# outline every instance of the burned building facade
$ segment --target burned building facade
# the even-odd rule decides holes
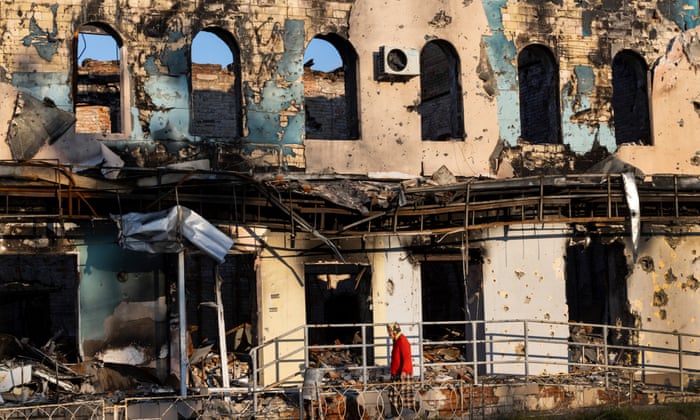
[[[700,160],[694,134],[700,129],[698,8],[694,2],[463,1],[369,0],[323,1],[301,0],[239,2],[107,1],[49,3],[20,1],[0,3],[1,122],[6,128],[0,148],[4,207],[0,228],[1,290],[0,331],[42,344],[55,339],[73,364],[96,360],[151,368],[161,382],[181,375],[178,356],[177,252],[138,252],[123,248],[118,220],[128,213],[156,213],[180,204],[195,211],[235,242],[221,262],[188,245],[184,265],[187,328],[195,347],[217,337],[216,289],[222,287],[225,328],[247,326],[229,348],[244,351],[307,324],[378,324],[397,321],[417,336],[420,322],[482,321],[473,333],[480,341],[510,333],[570,340],[570,321],[687,334],[671,344],[665,336],[640,332],[620,340],[654,348],[698,348],[698,280]],[[233,59],[227,67],[192,62],[192,42],[201,32],[216,36]],[[529,344],[527,351],[545,356],[527,374],[568,372],[568,348],[543,341]],[[305,67],[305,50],[314,38],[332,44],[343,62],[341,68],[327,74]],[[85,33],[111,37],[117,50],[115,61],[81,60],[79,40]],[[497,343],[477,348],[471,357],[494,362],[516,360],[526,353],[523,343]],[[311,333],[319,344],[351,343],[354,331],[339,330]],[[679,368],[679,357],[661,352],[648,355],[644,362]],[[489,373],[524,373],[522,365],[490,364]],[[535,323],[519,331],[498,321],[530,320]],[[259,352],[258,367],[279,357],[271,349]],[[683,369],[700,369],[700,357],[686,356]],[[279,377],[262,369],[260,384],[273,384]],[[364,334],[378,339],[385,334],[379,327]],[[289,363],[281,368],[293,375],[300,363]]]

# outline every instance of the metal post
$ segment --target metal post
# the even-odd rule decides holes
[[[683,335],[679,334],[677,335],[678,339],[678,353],[679,375],[679,381],[680,391],[684,393],[683,372],[683,359],[682,355],[683,351],[682,342],[682,336]]]
[[[538,221],[542,221],[544,218],[543,212],[544,202],[544,187],[543,176],[540,176],[540,193],[538,211]]]
[[[608,173],[606,182],[607,184],[607,216],[608,218],[612,217],[612,202],[611,193],[612,195],[611,188],[611,181],[610,176]]]
[[[673,178],[674,184],[674,199],[675,217],[679,219],[679,207],[678,186],[678,176],[674,174]]]
[[[279,382],[281,374],[280,373],[280,355],[279,344],[279,340],[275,340],[274,346],[275,354],[275,383]]]
[[[473,376],[474,384],[477,385],[478,383],[478,357],[477,350],[478,352],[477,339],[477,335],[476,333],[477,325],[476,321],[471,321],[472,343],[472,347],[473,369]]]
[[[222,384],[224,388],[230,388],[230,383],[228,365],[226,334],[223,303],[221,292],[222,280],[219,274],[218,266],[215,267],[215,282],[216,306],[218,325],[219,345],[222,380]]]
[[[250,374],[252,377],[250,382],[254,385],[251,391],[253,396],[253,410],[254,415],[257,415],[258,403],[257,395],[258,381],[257,353],[255,349],[251,349],[249,353],[251,358],[252,370]]]
[[[367,385],[368,381],[368,377],[367,356],[366,325],[363,324],[361,327],[362,349],[362,358],[363,374],[362,383]]]
[[[609,380],[608,351],[608,347],[607,343],[608,335],[608,326],[604,324],[603,329],[603,346],[604,356],[603,354],[604,360],[605,382],[605,388],[607,389],[609,386]]]
[[[418,336],[419,342],[418,341],[419,357],[420,379],[422,383],[424,379],[424,367],[423,334],[423,324],[418,322],[417,326],[419,337]]]
[[[184,258],[184,248],[178,252],[178,304],[179,326],[180,377],[180,396],[187,396],[187,339],[186,330],[187,326],[186,317],[185,292]]]
[[[304,340],[304,364],[305,368],[309,368],[309,343],[308,339],[309,333],[309,329],[308,324],[304,324],[303,328]]]
[[[529,381],[529,354],[528,331],[528,324],[527,320],[525,320],[523,325],[524,325],[524,352],[525,374],[525,380],[527,384]]]

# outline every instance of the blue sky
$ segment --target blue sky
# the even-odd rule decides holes
[[[215,35],[209,32],[202,31],[195,37],[192,47],[192,61],[198,63],[219,64],[223,66],[232,63],[232,56],[229,49],[223,41]],[[80,61],[86,58],[92,58],[98,60],[116,60],[118,56],[118,49],[116,43],[110,36],[102,35],[81,34],[79,38],[78,51]],[[314,64],[311,69],[323,71],[331,71],[342,65],[342,61],[337,51],[330,43],[319,39],[315,39],[310,42],[305,54],[304,63],[313,58]]]

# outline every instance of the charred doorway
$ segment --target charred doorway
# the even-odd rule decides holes
[[[484,321],[482,260],[480,249],[471,249],[467,264],[459,254],[449,259],[443,256],[421,262],[422,313],[425,324],[423,334],[425,342],[467,341],[467,345],[459,344],[459,360],[471,362],[475,360],[481,361],[485,360],[484,330],[483,319]],[[423,351],[428,353],[436,349],[426,343]],[[479,373],[485,373],[485,366],[479,365]],[[476,355],[472,339],[477,339]],[[461,323],[439,324],[456,320]],[[463,323],[465,321],[478,321],[474,323]],[[444,360],[448,362],[458,360]],[[445,345],[437,345],[438,348]]]
[[[362,340],[362,330],[360,326],[347,326],[349,324],[368,324],[373,322],[371,295],[371,270],[369,266],[358,264],[334,263],[330,264],[306,264],[305,269],[306,319],[308,325],[330,325],[309,329],[309,344],[316,345],[347,344],[360,344]],[[365,343],[373,343],[372,328],[366,328]],[[370,346],[367,350],[368,364],[373,364],[373,353]],[[352,353],[353,359],[362,354],[360,348],[353,348]],[[344,323],[346,326],[337,326]],[[362,360],[353,360],[358,363]]]
[[[50,343],[69,361],[76,362],[78,358],[77,342],[78,322],[77,290],[78,280],[77,256],[72,254],[59,255],[18,254],[14,255],[0,255],[0,333],[9,334],[21,339],[25,338],[37,348]]]
[[[233,354],[238,359],[248,361],[248,352],[257,342],[256,334],[257,316],[256,277],[254,268],[255,254],[240,254],[236,255],[227,255],[224,262],[219,265],[208,256],[196,255],[186,261],[187,317],[193,344],[197,349],[211,345],[218,350],[218,317],[216,307],[216,276],[221,276],[221,292],[224,309],[224,321],[226,333],[226,347],[229,354]]]
[[[570,322],[629,327],[634,327],[635,319],[630,310],[627,294],[627,286],[626,281],[629,274],[623,244],[618,241],[603,243],[599,238],[587,237],[567,248],[566,273],[566,295]],[[601,327],[581,328],[572,328],[572,340],[577,341],[582,340],[600,342],[603,336]],[[612,330],[608,337],[608,344],[619,345],[628,344],[630,337],[626,330]],[[588,358],[587,362],[595,362],[590,356],[580,355]]]

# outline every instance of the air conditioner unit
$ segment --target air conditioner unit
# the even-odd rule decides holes
[[[416,49],[399,47],[385,46],[381,46],[378,57],[380,61],[378,70],[379,76],[415,76],[420,75],[420,62],[419,51]]]

